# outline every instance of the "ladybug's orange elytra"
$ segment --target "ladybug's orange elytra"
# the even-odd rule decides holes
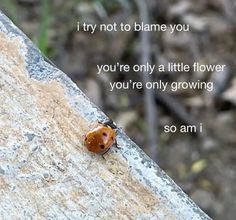
[[[99,154],[105,154],[116,141],[116,130],[115,132],[116,126],[110,121],[104,123],[98,122],[94,127],[94,128],[89,131],[85,136],[84,140],[84,144],[87,148],[90,151]]]

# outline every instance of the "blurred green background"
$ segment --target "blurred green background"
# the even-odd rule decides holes
[[[236,63],[236,2],[229,0],[164,0],[151,0],[145,1],[148,11],[148,15],[151,23],[178,24],[190,24],[191,31],[172,34],[168,32],[158,32],[150,34],[150,62],[157,65],[172,62],[183,62],[190,65],[194,62],[198,62],[202,64],[226,64],[227,68],[223,72],[155,73],[151,76],[152,81],[162,80],[166,82],[179,81],[214,81],[214,92],[209,92],[202,90],[179,90],[175,92],[168,91],[163,94],[155,90],[153,95],[157,126],[149,125],[147,120],[144,90],[123,90],[109,91],[109,81],[127,82],[131,79],[135,81],[143,80],[139,74],[131,73],[124,73],[116,74],[108,73],[97,76],[96,64],[113,64],[117,62],[132,65],[139,62],[143,54],[140,42],[141,34],[136,32],[96,32],[92,35],[86,32],[76,30],[78,21],[96,24],[105,23],[122,22],[132,24],[140,19],[140,9],[136,6],[136,1],[116,0],[93,0],[89,1],[73,0],[1,0],[0,5],[1,9],[39,47],[41,51],[74,80],[85,93],[97,105],[111,118],[140,146],[152,157],[148,134],[152,131],[156,134],[154,142],[158,155],[157,162],[205,212],[215,219],[233,219],[236,214],[236,189],[235,185],[236,177],[236,77],[235,73]],[[175,133],[167,134],[163,132],[164,125],[169,124],[179,125],[193,122],[198,123],[202,122],[204,128],[203,133],[196,135]]]

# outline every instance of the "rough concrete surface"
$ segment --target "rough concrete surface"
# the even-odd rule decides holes
[[[106,154],[104,159],[99,155],[91,154],[83,145],[83,136],[96,120],[103,120],[107,117],[94,106],[69,78],[43,57],[40,53],[24,34],[16,28],[6,16],[0,13],[0,162],[0,219],[182,219],[210,219],[207,215],[199,209],[163,171],[153,162],[119,129],[117,142],[121,149],[112,148],[110,152]]]

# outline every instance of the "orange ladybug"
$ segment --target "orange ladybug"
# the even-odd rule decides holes
[[[97,123],[94,128],[89,131],[85,136],[84,140],[84,144],[87,148],[90,151],[95,153],[104,155],[110,148],[114,143],[117,147],[116,136],[116,130],[117,128],[111,120],[110,121],[104,122],[105,123],[99,122]]]

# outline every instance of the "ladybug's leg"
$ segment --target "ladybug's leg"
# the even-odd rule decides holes
[[[102,154],[102,158],[105,160],[104,154],[106,153],[106,152]]]
[[[84,135],[82,136],[83,140],[83,145],[87,139],[86,135]]]
[[[105,159],[104,155],[111,149],[109,147],[106,151],[101,154],[103,159]]]
[[[115,140],[114,144],[117,149],[121,149],[121,147],[119,147],[116,140]]]

